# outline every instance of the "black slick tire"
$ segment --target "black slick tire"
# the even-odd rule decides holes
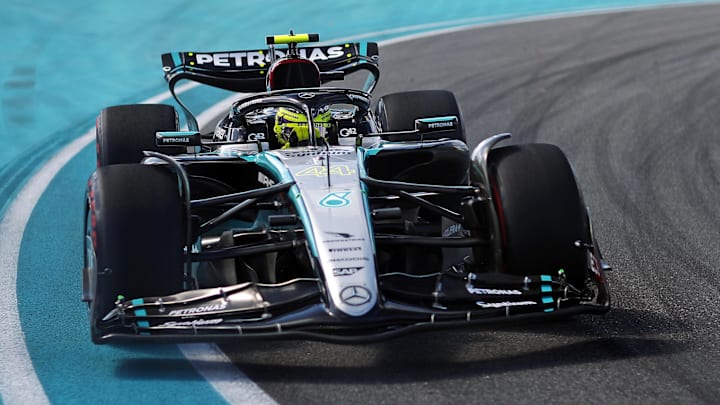
[[[91,298],[90,306],[91,334],[96,343],[101,333],[98,327],[101,320],[113,307],[119,295],[129,299],[170,295],[183,290],[184,260],[183,248],[185,241],[184,207],[181,200],[176,176],[165,168],[133,164],[123,164],[98,168],[89,183],[86,235],[86,243],[92,243],[92,254],[86,256],[86,267],[92,268],[87,277],[92,286],[88,288]]]
[[[518,275],[541,274],[556,274],[563,268],[569,282],[582,290],[586,278],[588,261],[587,251],[574,246],[577,240],[590,244],[590,231],[584,203],[571,167],[563,152],[557,146],[546,144],[527,144],[493,149],[489,154],[488,165],[493,197],[499,220],[503,250],[504,267],[507,272]]]
[[[187,148],[181,147],[166,147],[160,148],[156,145],[155,136],[156,131],[176,131],[178,127],[178,120],[175,108],[169,105],[153,104],[138,104],[114,106],[103,109],[97,118],[96,125],[97,159],[97,166],[100,167],[114,164],[131,163],[138,163],[144,158],[143,151],[155,151],[165,154],[172,155],[184,153]]]

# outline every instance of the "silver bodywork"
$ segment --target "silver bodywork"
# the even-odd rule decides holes
[[[306,235],[314,241],[309,244],[317,252],[312,252],[318,259],[327,290],[327,295],[331,302],[330,309],[351,316],[361,316],[369,312],[377,303],[378,291],[372,235],[367,218],[366,200],[361,188],[357,153],[354,147],[333,147],[332,149],[318,148],[306,148],[289,151],[269,152],[280,159],[290,172],[297,189],[292,191],[300,212],[304,210],[307,216],[305,227]]]

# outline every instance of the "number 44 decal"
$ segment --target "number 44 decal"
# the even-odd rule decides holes
[[[316,177],[325,176],[328,174],[327,167],[323,166],[312,166],[301,170],[295,173],[295,176],[318,176]],[[330,167],[330,175],[350,176],[356,173],[355,169],[351,169],[349,165],[335,165]]]

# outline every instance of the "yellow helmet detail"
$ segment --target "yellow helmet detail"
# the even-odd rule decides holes
[[[274,131],[277,137],[279,144],[284,148],[295,146],[301,142],[307,142],[309,139],[309,133],[308,129],[307,118],[304,113],[297,112],[297,110],[280,107],[277,111],[275,119]],[[326,110],[318,114],[313,117],[314,131],[315,136],[319,138],[324,138],[327,132],[327,128],[332,126],[331,120],[332,116],[330,110]]]

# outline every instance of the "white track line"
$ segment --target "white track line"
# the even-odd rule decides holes
[[[20,247],[23,235],[33,209],[55,175],[73,158],[94,139],[94,132],[88,132],[64,148],[48,162],[43,167],[39,172],[32,177],[13,201],[0,223],[0,292],[0,311],[5,314],[5,322],[0,333],[0,392],[6,405],[25,404],[49,404],[48,399],[37,377],[27,350],[17,308],[17,270]]]
[[[230,404],[246,404],[269,405],[278,404],[272,398],[251,380],[240,370],[231,361],[215,344],[199,344],[182,344],[178,346],[182,352],[199,374],[203,376],[210,385]],[[200,127],[206,125],[219,115],[228,111],[232,102],[242,97],[244,94],[233,94],[212,106],[197,116],[197,120]]]
[[[17,266],[22,237],[33,209],[55,175],[74,157],[94,140],[94,130],[90,130],[64,148],[41,168],[27,183],[13,201],[0,222],[0,275],[0,313],[5,314],[5,326],[0,332],[0,391],[2,401],[8,405],[23,404],[45,404],[49,402],[35,372],[26,347],[17,309]],[[275,403],[272,399],[244,375],[215,345],[179,345],[180,349],[196,370],[207,379],[217,392],[231,404],[246,403]],[[444,23],[444,25],[460,24],[464,26],[408,35],[379,42],[380,47],[441,34],[478,28],[591,15],[617,13],[637,10],[694,6],[713,3],[717,1],[692,1],[694,2],[617,8],[606,10],[592,10],[523,18],[507,21],[475,24],[464,19]],[[197,117],[207,120],[222,112],[235,95],[213,106]],[[411,30],[406,27],[344,38],[341,42],[371,36]],[[143,103],[157,103],[170,98],[168,91],[147,99]],[[198,85],[193,83],[178,88],[178,94]],[[422,29],[430,26],[415,26]]]
[[[192,343],[194,344],[182,344],[178,345],[180,349],[193,366],[229,404],[273,405],[278,404],[268,394],[259,387],[235,366],[229,358],[214,344]]]

